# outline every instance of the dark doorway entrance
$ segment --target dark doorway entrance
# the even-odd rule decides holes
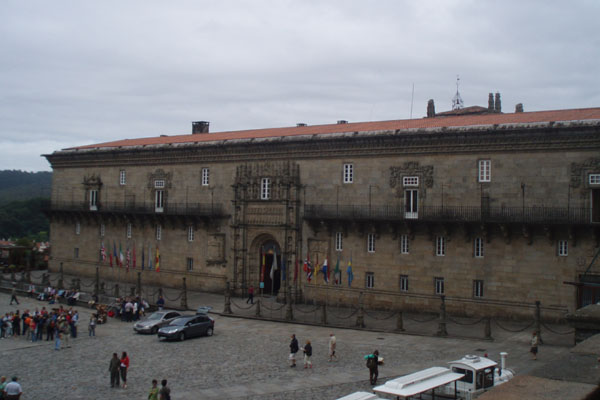
[[[279,246],[275,241],[268,241],[263,244],[259,250],[260,252],[259,257],[259,275],[264,285],[262,293],[276,295],[280,289],[281,281],[281,254]],[[263,255],[264,257],[264,269],[263,266]]]

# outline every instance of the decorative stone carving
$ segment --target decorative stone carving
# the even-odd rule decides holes
[[[582,163],[571,163],[571,188],[579,188],[582,182],[587,182],[585,178],[588,173],[600,173],[600,158],[591,158]]]
[[[255,205],[248,206],[246,213],[246,220],[248,224],[267,225],[279,225],[285,223],[285,205],[269,205],[271,204],[263,206]]]
[[[390,167],[390,179],[389,183],[391,188],[403,188],[403,177],[408,176],[418,176],[426,188],[431,188],[433,185],[433,173],[434,167],[431,165],[420,166],[419,162],[415,161],[411,161],[409,162],[405,162],[402,166],[396,167]]]
[[[155,189],[155,180],[164,180],[165,184],[164,189],[168,189],[172,187],[172,172],[166,172],[162,169],[158,169],[153,173],[148,173],[148,189]]]
[[[234,186],[241,187],[244,200],[248,201],[261,200],[261,186],[263,178],[270,178],[270,196],[269,200],[282,200],[295,197],[296,193],[296,189],[300,184],[300,177],[298,164],[287,161],[281,162],[274,162],[251,163],[240,165],[236,168],[236,174]],[[287,192],[289,190],[289,197]]]
[[[100,176],[99,175],[91,174],[92,175],[84,176],[82,184],[83,184],[86,189],[99,189],[103,184]]]
[[[224,263],[225,261],[225,234],[209,234],[207,244],[207,261],[209,264]]]

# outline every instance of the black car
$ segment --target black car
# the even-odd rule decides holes
[[[214,320],[207,315],[203,314],[197,314],[199,315],[187,316],[183,316],[175,319],[168,325],[163,327],[158,330],[158,336],[159,340],[163,338],[170,339],[184,340],[191,337],[204,335],[208,336],[212,336],[214,331]]]

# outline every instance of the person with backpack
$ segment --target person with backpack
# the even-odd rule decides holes
[[[167,385],[167,381],[168,380],[164,379],[161,382],[161,386],[162,386],[159,392],[159,396],[160,400],[171,400],[170,392],[171,392],[170,388]]]
[[[369,370],[369,379],[371,385],[375,385],[378,377],[378,365],[380,364],[379,359],[379,353],[377,349],[372,353],[363,357],[366,359],[366,365]]]

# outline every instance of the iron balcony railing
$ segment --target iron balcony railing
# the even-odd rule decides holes
[[[588,224],[600,222],[592,219],[590,209],[586,208],[548,207],[488,207],[466,206],[421,206],[415,211],[406,211],[403,206],[370,205],[340,205],[310,204],[304,206],[304,219],[311,219],[393,221],[412,220],[450,222],[530,223],[561,224]]]
[[[99,213],[119,213],[142,214],[184,215],[195,216],[213,216],[217,217],[225,215],[222,205],[214,203],[179,203],[167,202],[162,209],[156,207],[154,203],[116,202],[104,202],[98,203],[95,207],[86,202],[58,201],[60,202],[53,201],[48,204],[48,211],[75,211]]]

